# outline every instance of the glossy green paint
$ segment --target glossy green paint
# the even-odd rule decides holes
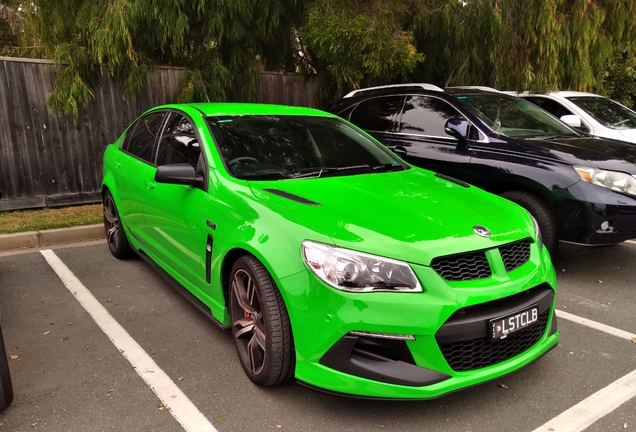
[[[143,251],[209,307],[214,317],[225,325],[230,325],[222,272],[233,264],[228,258],[238,251],[256,256],[269,271],[281,292],[290,316],[297,359],[296,379],[330,390],[366,396],[405,398],[429,398],[492,379],[520,368],[540,356],[557,343],[558,333],[544,337],[528,351],[507,361],[477,371],[460,373],[450,370],[435,341],[433,334],[456,309],[505,297],[544,283],[555,289],[556,276],[547,251],[538,248],[530,217],[519,206],[473,187],[466,188],[414,167],[405,171],[333,177],[269,181],[248,181],[233,178],[225,168],[204,119],[211,115],[284,115],[334,116],[314,109],[251,104],[196,104],[163,106],[154,109],[177,109],[189,116],[197,129],[209,170],[207,191],[191,186],[154,183],[155,167],[141,162],[119,149],[121,139],[105,149],[103,187],[112,191],[131,245]],[[322,366],[318,362],[327,350],[344,335],[353,330],[414,335],[417,340],[408,342],[417,365],[452,375],[451,379],[427,387],[410,387],[388,384],[352,376]],[[316,278],[303,262],[301,248],[302,240],[311,240],[409,262],[424,289],[423,293],[348,293],[331,288]],[[533,241],[530,262],[507,274],[497,252],[487,253],[494,274],[488,279],[465,282],[446,282],[428,266],[434,257],[488,248],[530,237]],[[266,192],[267,188],[282,190],[316,202],[321,206],[309,206]],[[214,237],[210,284],[205,281],[205,248],[208,234]],[[480,237],[473,232],[474,225],[487,226],[493,234],[490,238]],[[216,229],[208,227],[207,220],[215,223]]]

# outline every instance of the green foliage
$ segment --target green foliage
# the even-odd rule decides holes
[[[443,85],[489,85],[497,88],[543,92],[558,89],[603,91],[601,84],[605,66],[612,55],[613,47],[625,40],[632,40],[636,35],[636,23],[633,18],[636,13],[636,4],[631,0],[605,0],[592,2],[588,0],[522,0],[473,1],[437,0],[424,7],[421,2],[415,11],[412,26],[418,50],[426,55],[428,61],[421,65],[414,74],[415,78]]]
[[[364,81],[388,81],[397,77],[405,78],[424,58],[422,54],[417,53],[412,43],[412,34],[403,28],[406,3],[395,0],[321,0],[313,2],[309,10],[309,18],[307,23],[301,30],[301,34],[306,42],[321,61],[327,64],[327,70],[335,82],[339,93],[350,88],[358,88]]]
[[[58,114],[63,114],[72,113],[76,121],[79,113],[79,108],[93,98],[94,94],[91,88],[93,83],[95,68],[92,63],[88,60],[86,48],[76,44],[68,43],[56,45],[53,57],[56,61],[56,66],[58,73],[56,77],[54,89],[47,99],[47,103],[52,111]],[[63,65],[63,61],[68,59],[68,63]]]
[[[55,60],[59,73],[48,103],[53,112],[75,115],[93,98],[92,88],[101,73],[106,73],[125,88],[124,99],[133,99],[146,85],[148,72],[160,64],[185,68],[175,100],[181,102],[200,101],[253,100],[259,88],[262,69],[320,75],[324,84],[317,95],[324,100],[340,96],[349,89],[399,81],[431,82],[442,86],[476,84],[505,89],[544,91],[559,89],[587,90],[610,95],[634,104],[634,47],[636,36],[636,2],[629,0],[192,0],[0,0],[0,55],[39,55]]]
[[[611,63],[608,65],[606,75],[604,78],[604,87],[607,92],[607,96],[633,109],[636,109],[636,42],[632,43],[630,42],[615,50]]]

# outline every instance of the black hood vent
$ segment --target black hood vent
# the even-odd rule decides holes
[[[262,189],[265,191],[303,204],[313,206],[321,206],[321,204],[307,199],[278,189]]]

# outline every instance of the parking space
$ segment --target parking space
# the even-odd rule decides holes
[[[562,318],[559,322],[561,341],[558,347],[529,367],[496,381],[430,401],[379,401],[338,397],[314,391],[294,383],[267,389],[256,387],[245,376],[237,360],[230,333],[219,329],[171,288],[141,260],[116,261],[103,243],[53,250],[60,259],[125,331],[157,365],[158,371],[143,371],[148,375],[163,372],[218,431],[265,430],[310,431],[358,431],[381,430],[414,431],[532,431],[602,389],[636,369],[636,344]],[[99,431],[104,430],[166,431],[195,430],[182,426],[139,374],[63,283],[40,252],[32,252],[0,256],[0,293],[3,329],[8,353],[19,357],[10,362],[15,392],[14,404],[0,415],[1,430]],[[558,309],[636,334],[634,274],[631,269],[636,261],[636,245],[626,244],[579,256],[556,261],[559,280]],[[589,431],[636,430],[636,399],[631,399],[590,426]]]

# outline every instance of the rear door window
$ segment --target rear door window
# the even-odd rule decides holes
[[[139,159],[152,164],[153,149],[155,142],[166,113],[162,112],[154,112],[147,115],[138,120],[129,139],[126,136],[125,140],[123,150]]]
[[[385,97],[378,97],[366,100],[357,105],[351,114],[349,120],[354,124],[360,128],[367,131],[384,132],[389,132],[393,131],[395,119],[397,113],[399,109],[402,96],[387,96]]]
[[[523,98],[531,102],[559,118],[565,115],[572,115],[573,113],[569,110],[559,103],[550,99],[538,97],[527,97]]]

